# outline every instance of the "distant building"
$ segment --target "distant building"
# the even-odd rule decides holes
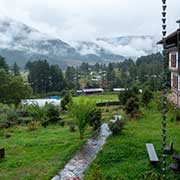
[[[95,82],[97,82],[101,81],[102,77],[100,76],[94,76],[94,78],[93,76],[91,80]]]
[[[180,107],[180,20],[178,20],[177,23],[179,24],[179,28],[178,29],[167,36],[164,41],[162,40],[157,43],[160,44],[164,44],[165,49],[168,51],[169,55],[169,68],[171,72],[171,92],[172,92],[170,97],[170,101],[171,101],[179,107]]]
[[[90,88],[92,89],[87,89],[77,90],[77,93],[80,94],[80,93],[83,94],[87,95],[99,93],[103,93],[104,91],[104,89],[100,88]]]
[[[113,92],[121,92],[127,90],[124,88],[113,88]]]
[[[60,106],[61,105],[61,101],[56,99],[24,99],[26,100],[22,100],[21,103],[23,105],[33,105],[33,104],[37,105],[41,107],[45,106],[47,104],[52,104],[56,106]]]

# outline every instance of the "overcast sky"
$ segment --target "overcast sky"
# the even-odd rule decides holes
[[[2,16],[7,16],[9,17],[25,23],[45,33],[60,37],[63,40],[69,41],[72,40],[91,40],[97,37],[113,37],[125,35],[150,35],[161,36],[161,0],[0,0],[0,12]],[[180,18],[180,0],[167,0],[168,8],[168,32],[170,32],[177,28],[176,20]]]

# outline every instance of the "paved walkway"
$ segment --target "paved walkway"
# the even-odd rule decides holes
[[[86,169],[88,166],[96,156],[98,152],[102,149],[102,147],[105,143],[107,138],[111,133],[111,132],[107,124],[105,123],[101,125],[99,132],[92,137],[87,142],[75,155],[65,166],[54,178],[51,179],[54,180],[65,180],[69,178],[74,178],[78,176],[82,179],[84,174],[83,174]]]

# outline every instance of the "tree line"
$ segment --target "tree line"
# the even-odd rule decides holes
[[[58,65],[52,65],[47,62],[47,60],[40,60],[31,62],[29,61],[25,66],[25,68],[28,72],[28,76],[27,81],[23,78],[19,71],[19,68],[15,62],[10,68],[6,62],[4,58],[0,56],[0,101],[6,103],[18,103],[22,98],[29,97],[33,94],[44,94],[52,92],[61,92],[64,90],[76,90],[81,88],[81,83],[82,79],[88,80],[85,83],[85,87],[89,88],[92,87],[102,87],[111,90],[116,87],[128,88],[135,85],[142,88],[147,87],[151,90],[161,90],[162,86],[162,74],[163,70],[161,61],[162,57],[160,53],[150,55],[141,57],[134,61],[132,59],[128,59],[122,62],[105,64],[101,64],[97,63],[93,65],[87,63],[83,63],[79,66],[76,67],[72,66],[68,66],[64,72]],[[104,83],[98,84],[93,84],[89,78],[91,72],[95,72],[96,74],[101,76]]]

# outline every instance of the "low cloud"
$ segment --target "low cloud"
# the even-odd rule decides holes
[[[90,40],[105,36],[106,37],[129,35],[142,35],[147,34],[161,37],[161,1],[153,0],[149,1],[145,0],[84,0],[35,0],[28,1],[20,0],[0,0],[0,6],[1,16],[8,16],[31,26],[41,31],[46,34],[68,41],[75,40]],[[179,12],[180,0],[172,0],[167,2],[168,6],[167,10],[168,12],[167,16],[168,20],[168,32],[173,31],[177,26],[175,22],[180,16]]]

